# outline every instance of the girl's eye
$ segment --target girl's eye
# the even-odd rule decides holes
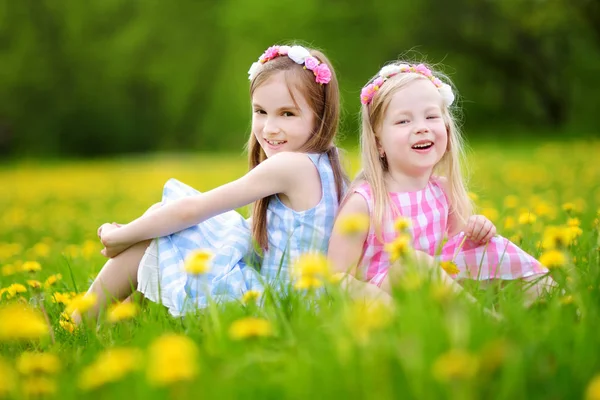
[[[256,114],[267,114],[263,111],[265,110],[257,109],[254,111]]]
[[[405,124],[409,122],[409,120],[403,119],[405,120],[400,120],[396,122],[396,125],[400,125]]]
[[[291,117],[295,115],[291,112],[287,111],[283,113],[284,116],[289,117]]]
[[[431,115],[433,116],[428,116],[427,119],[437,119],[441,117],[437,115]]]

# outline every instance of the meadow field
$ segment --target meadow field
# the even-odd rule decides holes
[[[0,166],[0,398],[128,398],[161,399],[206,398],[315,399],[319,398],[512,399],[600,399],[600,161],[600,141],[475,143],[470,154],[470,189],[479,211],[495,222],[499,233],[546,262],[560,287],[528,308],[517,285],[482,289],[470,284],[467,289],[480,301],[475,305],[431,279],[408,279],[396,288],[393,308],[376,303],[369,306],[349,301],[332,280],[322,282],[326,290],[306,291],[290,287],[286,296],[271,292],[236,303],[214,305],[182,319],[170,317],[160,305],[128,303],[103,312],[97,325],[89,321],[76,328],[68,317],[68,311],[89,306],[81,296],[104,263],[96,230],[104,221],[127,223],[160,199],[163,183],[172,176],[203,191],[242,175],[247,168],[244,154],[167,154],[145,157],[127,157],[89,161],[19,161]],[[359,166],[355,152],[346,158],[353,174]],[[502,318],[492,318],[484,309],[494,309]]]

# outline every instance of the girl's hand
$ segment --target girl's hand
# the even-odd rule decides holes
[[[105,248],[101,250],[101,254],[108,258],[112,258],[116,256],[131,246],[133,244],[122,243],[118,243],[112,238],[113,232],[121,227],[121,225],[116,223],[104,223],[98,230],[98,235],[101,241]]]
[[[475,242],[481,243],[485,243],[487,242],[496,235],[496,228],[492,222],[483,215],[472,215],[468,220],[466,230],[465,228],[465,233],[467,237]]]

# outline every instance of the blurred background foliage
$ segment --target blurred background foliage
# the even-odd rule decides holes
[[[344,112],[341,128],[349,146],[356,144],[360,88],[385,62],[406,55],[413,59],[440,64],[459,89],[465,130],[469,138],[529,136],[534,140],[546,136],[598,137],[600,49],[600,2],[594,0],[425,0],[416,1],[360,0],[218,0],[0,0],[0,154],[4,159],[25,156],[69,156],[82,157],[135,152],[191,150],[240,151],[249,132],[250,120],[247,69],[269,45],[293,41],[323,49],[332,61],[340,79]]]

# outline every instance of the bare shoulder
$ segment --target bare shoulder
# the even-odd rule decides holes
[[[367,201],[361,194],[354,192],[350,194],[344,201],[338,214],[362,214],[369,215],[369,210]]]
[[[290,152],[281,152],[270,157],[259,165],[266,170],[272,171],[277,174],[283,174],[291,176],[298,176],[301,174],[315,170],[315,166],[306,153]]]

